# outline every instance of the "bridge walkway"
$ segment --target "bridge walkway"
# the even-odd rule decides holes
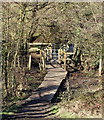
[[[47,67],[47,70],[48,72],[45,77],[43,82],[41,84],[36,91],[34,91],[32,95],[27,99],[27,101],[36,99],[40,99],[46,101],[51,101],[59,87],[63,79],[64,80],[66,78],[67,72],[66,70],[62,68],[55,64],[53,65],[48,64],[46,67]]]

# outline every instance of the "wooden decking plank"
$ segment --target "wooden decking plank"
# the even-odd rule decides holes
[[[40,93],[40,98],[46,100],[50,101],[53,97],[57,90],[60,85],[60,83],[61,83],[63,79],[65,79],[67,73],[68,72],[63,69],[59,67],[54,68],[50,66],[48,66],[48,72],[44,79],[44,80],[41,85],[40,85],[38,89]]]
[[[53,100],[52,99],[60,85],[63,79],[65,79],[67,73],[68,72],[63,69],[59,67],[55,67],[55,68],[50,65],[47,65],[47,68],[48,72],[45,77],[43,82],[41,84],[36,91],[33,92],[32,96],[30,96],[27,100],[27,101],[37,99],[39,99],[47,101]]]

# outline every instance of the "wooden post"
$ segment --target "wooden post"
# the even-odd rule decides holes
[[[40,71],[42,70],[41,67],[41,63],[39,63],[39,67]]]
[[[58,51],[58,63],[60,63],[60,48]]]
[[[42,51],[42,58],[43,70],[45,70],[45,53],[46,52]]]
[[[62,48],[60,51],[61,58],[60,56],[61,60],[63,60],[62,52]]]
[[[64,51],[64,68],[66,71],[66,53]]]
[[[81,53],[81,63],[83,60],[82,54]]]
[[[44,71],[45,69],[45,61],[43,55],[42,57],[42,65]]]
[[[47,59],[49,62],[50,54],[50,49],[48,47],[47,52]]]
[[[41,72],[42,69],[42,64],[41,66],[42,62],[42,53],[40,49],[40,58],[39,63],[40,61],[39,66]]]
[[[52,46],[50,49],[50,57],[52,60]]]
[[[29,56],[29,71],[31,68],[31,53]]]
[[[102,58],[100,56],[99,63],[99,76],[101,76],[102,68]]]
[[[40,70],[45,70],[45,52],[42,50],[40,50],[40,57],[41,55],[40,62]]]

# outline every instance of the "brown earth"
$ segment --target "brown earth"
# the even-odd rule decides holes
[[[82,118],[101,118],[102,116],[102,87],[101,82],[102,78],[101,77],[89,76],[88,75],[88,74],[77,73],[73,73],[71,74],[70,83],[71,93],[71,97],[69,101],[67,100],[63,100],[63,101],[59,103],[59,105],[61,108],[58,115],[59,118],[65,117],[65,114],[67,113],[67,116],[66,119],[68,116],[68,114],[72,114],[68,117],[77,118],[75,117]],[[65,112],[63,111],[66,111],[66,113]]]

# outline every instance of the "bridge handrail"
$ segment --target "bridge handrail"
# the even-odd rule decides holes
[[[52,59],[52,53],[53,55],[52,51],[52,47],[50,46],[48,46],[44,49],[40,49],[33,47],[35,48],[31,47],[29,50],[30,56],[32,51],[32,53],[34,53],[38,54],[36,52],[36,50],[39,50],[40,51],[39,56],[40,54],[40,64],[39,62],[40,69],[43,69],[44,71],[46,62],[47,61],[51,59]],[[54,49],[58,51],[58,63],[61,63],[62,60],[64,63],[64,69],[66,69],[66,63],[68,55],[71,55],[75,53],[73,52],[67,52],[63,49],[59,48],[61,49]],[[29,66],[30,66],[31,66],[30,62],[31,64],[31,55],[29,58]],[[36,43],[31,43],[33,44],[29,44],[32,45],[36,45]],[[40,45],[44,44],[45,45],[48,43],[43,43]],[[31,68],[31,67],[28,67],[30,68]],[[39,43],[38,44],[39,46]]]

